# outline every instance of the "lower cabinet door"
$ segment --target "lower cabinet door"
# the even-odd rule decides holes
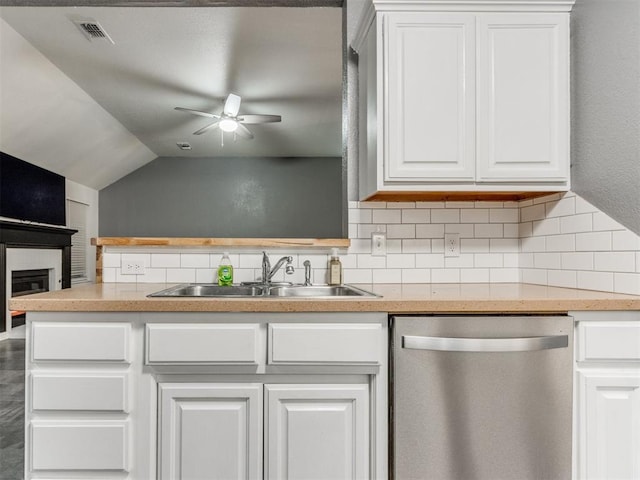
[[[319,479],[326,480],[349,479],[364,479],[369,477],[369,398],[367,385],[341,384],[319,385],[265,385],[265,480],[294,480]]]
[[[608,372],[602,370],[592,371],[586,370],[578,372],[579,378],[579,453],[578,478],[587,480],[604,479],[640,479],[640,372],[636,369],[618,369]]]
[[[237,479],[257,480],[262,478],[262,384],[160,383],[159,388],[160,403],[159,422],[159,479],[168,480]]]

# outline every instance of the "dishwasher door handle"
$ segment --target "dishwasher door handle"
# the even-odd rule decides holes
[[[532,351],[543,350],[568,347],[568,335],[559,335],[557,336],[546,336],[503,338],[477,338],[406,336],[402,336],[402,348],[410,349],[442,351],[461,352],[509,352]]]

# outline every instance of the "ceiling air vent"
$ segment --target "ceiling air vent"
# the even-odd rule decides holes
[[[190,144],[186,142],[177,142],[177,146],[182,150],[191,150],[192,148]]]
[[[115,43],[99,23],[93,20],[76,20],[74,22],[82,32],[90,41],[99,40],[106,40],[115,45]]]

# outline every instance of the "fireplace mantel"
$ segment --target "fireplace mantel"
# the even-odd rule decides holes
[[[4,326],[6,321],[7,289],[7,248],[23,248],[58,249],[62,250],[61,283],[62,289],[71,287],[71,237],[77,230],[61,227],[41,225],[16,221],[0,220],[0,324]]]

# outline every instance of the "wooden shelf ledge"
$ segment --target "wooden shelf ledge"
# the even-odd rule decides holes
[[[91,239],[91,244],[95,246],[161,246],[194,247],[295,247],[346,248],[350,247],[350,239],[344,239],[274,238],[201,238],[165,237],[98,237]]]

